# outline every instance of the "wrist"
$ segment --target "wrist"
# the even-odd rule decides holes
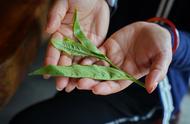
[[[166,27],[164,28],[168,29],[168,30],[171,35],[171,37],[172,47],[173,45],[172,49],[173,55],[175,53],[179,45],[180,39],[179,41],[179,36],[178,31],[175,25],[174,24],[174,23],[167,19],[158,17],[156,17],[149,19],[148,22],[156,22],[157,24],[160,23],[158,24],[163,25],[163,23],[166,24],[162,27]]]

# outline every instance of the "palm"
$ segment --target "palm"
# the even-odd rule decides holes
[[[53,36],[50,38],[55,38],[62,39],[63,37],[67,37],[74,38],[72,29],[73,17],[75,9],[77,9],[79,18],[80,25],[87,36],[96,46],[99,46],[103,41],[107,33],[109,22],[109,9],[107,3],[103,0],[56,0],[54,5],[52,9],[49,14],[49,17],[46,29],[47,32]],[[62,53],[56,49],[50,44],[47,50],[47,54],[45,60],[45,65],[71,65],[72,63],[72,59],[68,56]],[[69,91],[73,90],[74,86],[73,80],[70,80],[70,83],[68,84],[69,80],[68,78],[62,77],[57,77],[56,80],[56,86],[58,90],[62,90],[63,89],[67,86],[66,90],[69,92]],[[74,59],[75,63],[77,59]],[[45,77],[47,76],[46,74]]]
[[[137,76],[137,78],[144,76],[148,74],[151,68],[151,65],[155,63],[153,62],[159,60],[162,55],[163,54],[168,51],[169,51],[170,55],[171,55],[171,46],[171,41],[168,36],[166,32],[158,26],[154,24],[150,24],[150,26],[136,28],[136,30],[139,30],[134,34],[130,34],[132,35],[125,40],[129,42],[127,46],[128,48],[128,50],[126,52],[125,60],[123,64],[124,69],[131,68],[133,69],[128,71],[133,75]],[[126,63],[131,63],[130,66],[132,67],[126,67],[126,66],[130,65]]]
[[[155,83],[160,82],[166,74],[169,65],[171,61],[172,54],[171,49],[171,38],[169,33],[163,28],[155,24],[146,23],[142,22],[138,22],[130,25],[118,31],[111,36],[104,44],[101,48],[105,50],[106,55],[111,59],[111,61],[123,70],[134,76],[134,77],[138,79],[146,75],[147,75],[146,80],[146,87],[148,92],[152,92],[155,88]],[[122,90],[129,86],[133,82],[127,81],[105,81],[101,82],[95,81],[91,81],[92,86],[86,82],[81,82],[80,87],[87,86],[82,89],[91,89],[97,94],[105,95],[114,93]]]
[[[70,0],[69,3],[69,5],[70,7],[65,16],[61,22],[61,24],[58,30],[58,32],[62,34],[64,36],[69,36],[71,37],[73,32],[72,29],[73,17],[75,9],[79,10],[78,11],[79,17],[79,21],[83,30],[84,31],[88,38],[90,38],[93,43],[98,46],[102,43],[107,33],[109,22],[109,11],[107,5],[104,1],[101,0],[97,2],[97,0],[92,1],[90,0],[85,0],[84,2],[77,0]]]

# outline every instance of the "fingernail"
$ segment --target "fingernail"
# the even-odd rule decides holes
[[[75,87],[73,88],[67,88],[64,90],[68,93],[69,93],[75,89]]]
[[[152,88],[149,93],[150,94],[155,90],[158,84],[158,82],[156,82]]]
[[[66,87],[65,92],[70,93],[72,90],[68,88],[67,89]]]
[[[50,75],[43,75],[44,80],[45,79],[49,79],[50,77]]]
[[[56,87],[57,91],[62,91],[63,89],[59,87]]]
[[[91,90],[93,94],[97,94],[97,91],[93,89]]]
[[[96,90],[93,89],[91,90],[93,94],[97,95],[101,95],[100,92],[99,92]]]

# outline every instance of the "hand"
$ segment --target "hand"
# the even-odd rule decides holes
[[[46,32],[50,34],[52,39],[53,38],[58,38],[62,39],[62,38],[67,36],[68,37],[73,38],[73,34],[72,27],[73,20],[72,20],[74,13],[75,9],[77,9],[79,17],[79,21],[83,30],[86,34],[89,39],[91,39],[94,44],[98,46],[102,44],[107,33],[109,22],[109,8],[107,4],[104,0],[56,0],[54,3],[52,8],[49,13],[49,16],[46,28]],[[47,49],[47,53],[45,59],[45,65],[71,65],[73,61],[74,62],[77,62],[77,58],[73,59],[57,50],[50,43]],[[61,90],[67,87],[66,90],[68,92],[74,89],[74,84],[73,80],[69,80],[69,78],[63,77],[57,77],[56,80],[56,86],[58,90]],[[44,75],[44,78],[49,78],[49,75]],[[70,82],[69,84],[67,83]]]
[[[156,24],[144,22],[137,22],[123,28],[112,35],[100,48],[111,60],[115,64],[123,70],[127,72],[133,76],[138,79],[146,75],[145,84],[146,89],[149,93],[153,92],[157,86],[158,82],[160,82],[165,77],[172,58],[172,52],[171,37],[168,31],[160,26]],[[79,89],[83,89],[92,90],[96,94],[102,95],[106,95],[118,92],[128,87],[132,82],[130,81],[105,81],[101,82],[90,79],[88,80],[79,81],[78,85]]]

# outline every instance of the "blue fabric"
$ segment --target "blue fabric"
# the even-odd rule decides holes
[[[172,59],[171,67],[174,68],[178,69],[182,71],[190,71],[190,34],[186,32],[179,31],[180,43],[178,48],[176,52],[173,56],[173,61]]]
[[[184,95],[185,95],[188,89],[188,86],[190,74],[190,34],[182,31],[179,31],[180,43],[178,48],[176,52],[173,56],[172,62],[169,69],[168,73],[168,77],[171,84],[172,90],[171,88],[174,102],[175,109],[174,112],[180,111],[179,110],[180,104]]]

